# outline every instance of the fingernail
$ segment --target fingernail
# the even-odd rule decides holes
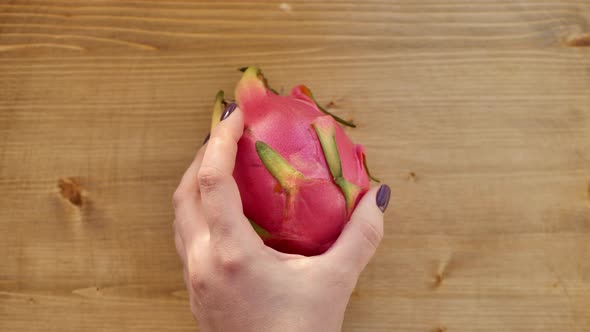
[[[376,203],[379,209],[384,213],[388,205],[390,198],[391,191],[389,186],[384,184],[379,189],[377,193],[376,199]]]
[[[210,138],[210,133],[208,133],[202,144],[203,145],[207,143]]]
[[[222,121],[229,117],[235,110],[237,106],[237,104],[236,103],[232,103],[227,106],[222,114],[220,121]]]

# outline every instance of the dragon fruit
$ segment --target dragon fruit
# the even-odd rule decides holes
[[[241,68],[244,73],[235,90],[236,101],[244,116],[244,132],[239,142],[235,168],[233,175],[239,187],[244,213],[266,245],[282,252],[306,255],[316,255],[325,252],[338,237],[360,199],[369,189],[370,175],[366,166],[364,146],[353,144],[337,122],[354,127],[352,123],[335,116],[319,105],[308,88],[302,85],[296,86],[288,96],[282,96],[270,87],[259,69],[255,67]],[[224,94],[220,90],[215,101],[212,128],[216,125],[225,106]]]

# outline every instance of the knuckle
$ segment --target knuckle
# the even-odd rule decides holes
[[[203,166],[199,171],[197,176],[199,185],[202,190],[209,191],[214,188],[218,186],[222,181],[224,176],[220,170],[215,167],[211,166]]]
[[[216,265],[223,273],[232,275],[237,273],[243,270],[245,266],[246,262],[245,255],[235,250],[220,252],[216,257]]]
[[[190,286],[193,291],[198,294],[201,294],[209,288],[209,280],[202,275],[194,272],[190,272],[189,273]]]
[[[201,294],[208,289],[210,285],[210,281],[207,275],[203,269],[205,267],[201,263],[197,268],[196,264],[190,263],[195,261],[193,259],[189,259],[187,270],[188,285],[191,289],[191,290],[197,294]],[[194,256],[194,254],[190,256]]]
[[[364,239],[367,244],[372,250],[376,250],[381,241],[383,237],[383,229],[382,225],[377,225],[374,223],[364,220],[359,223],[359,230]]]

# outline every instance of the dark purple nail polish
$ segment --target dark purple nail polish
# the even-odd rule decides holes
[[[379,189],[377,193],[376,199],[376,203],[379,209],[384,213],[388,205],[390,198],[391,191],[389,186],[384,184]]]
[[[228,105],[227,106],[222,115],[220,120],[222,121],[229,117],[235,110],[237,106],[237,104],[236,103],[232,103]]]
[[[202,144],[203,145],[207,143],[210,138],[210,133],[208,133]]]

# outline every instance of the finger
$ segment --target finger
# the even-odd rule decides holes
[[[192,163],[185,172],[179,185],[174,194],[173,199],[175,214],[175,226],[185,245],[190,245],[197,235],[208,235],[208,227],[202,216],[200,202],[200,196],[198,184],[198,174],[207,146],[203,146],[198,152]]]
[[[323,256],[328,262],[340,265],[349,265],[356,271],[360,273],[368,263],[375,252],[383,236],[383,212],[387,206],[390,194],[390,188],[386,185],[382,185],[381,187],[372,189],[366,193],[354,211],[350,220],[335,243]]]
[[[212,132],[198,176],[199,187],[201,194],[201,201],[209,227],[212,240],[216,238],[226,240],[234,235],[238,238],[247,239],[247,236],[256,236],[243,214],[241,199],[237,185],[232,175],[234,169],[237,151],[237,144],[243,133],[243,113],[236,107],[234,111],[229,105],[228,108],[230,114],[225,116],[224,120],[219,123]]]
[[[184,173],[178,186],[175,191],[173,198],[173,203],[176,207],[176,205],[184,203],[185,199],[191,196],[197,195],[199,194],[198,179],[198,172],[201,166],[202,161],[206,150],[207,145],[204,144],[198,151],[195,157],[187,169]]]

